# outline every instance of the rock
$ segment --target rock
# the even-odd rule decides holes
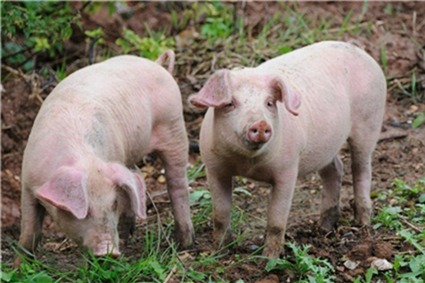
[[[372,267],[379,271],[384,271],[388,270],[393,269],[393,265],[385,259],[379,259],[379,258],[372,261],[371,266]]]
[[[352,261],[350,260],[346,260],[348,261],[344,262],[344,265],[347,269],[352,270],[356,269],[359,264],[360,263]]]

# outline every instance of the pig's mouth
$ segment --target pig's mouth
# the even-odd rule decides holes
[[[249,150],[252,151],[257,151],[261,149],[267,142],[253,142],[249,140],[246,138],[244,138],[243,141],[244,146]]]

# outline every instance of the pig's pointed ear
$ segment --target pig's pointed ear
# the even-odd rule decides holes
[[[168,57],[169,63],[168,67],[167,69],[170,74],[173,74],[175,58],[175,54],[173,50],[167,50],[162,54],[160,55],[156,61],[159,65],[163,65],[167,59]]]
[[[73,167],[61,167],[56,171],[51,180],[46,183],[36,190],[36,197],[53,205],[59,208],[70,212],[78,219],[83,219],[87,216],[88,210],[87,183],[87,175],[83,172]]]
[[[292,114],[296,116],[299,114],[297,110],[300,107],[301,103],[301,97],[299,93],[295,90],[293,89],[280,78],[276,77],[270,80],[270,85],[274,96],[275,96],[276,100],[283,102],[287,110]]]
[[[132,208],[137,216],[143,219],[147,219],[146,210],[146,187],[142,176],[136,172],[131,171],[123,165],[117,163],[109,164],[109,172],[111,180],[117,185],[125,190],[128,194],[131,201]]]
[[[231,102],[232,99],[230,91],[230,70],[219,70],[211,76],[201,90],[196,94],[190,96],[188,100],[194,106],[201,109],[209,107],[222,107]]]

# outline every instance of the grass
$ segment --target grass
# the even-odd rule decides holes
[[[419,180],[414,184],[407,184],[405,181],[397,179],[393,182],[393,189],[379,195],[378,199],[387,201],[389,205],[375,208],[379,211],[373,220],[373,229],[387,233],[396,234],[402,243],[406,243],[410,244],[409,252],[396,254],[393,263],[394,269],[384,273],[385,281],[389,283],[396,282],[425,282],[425,177]],[[372,277],[379,273],[371,267],[365,276],[364,280],[358,278],[356,282],[371,282]]]
[[[195,256],[190,252],[179,253],[173,242],[169,240],[172,228],[169,221],[149,225],[144,236],[144,248],[140,258],[121,257],[117,259],[107,258],[99,260],[90,254],[82,255],[85,259],[71,270],[63,270],[59,263],[51,264],[29,259],[17,269],[10,268],[7,263],[2,262],[1,282],[144,282],[165,282],[169,277],[184,282],[226,282],[226,273],[239,265],[257,265],[261,262],[266,261],[263,273],[282,271],[297,282],[335,282],[335,269],[328,260],[309,255],[310,246],[291,243],[286,244],[290,252],[284,258],[267,260],[260,255],[261,248],[254,249],[250,255],[242,257],[229,254],[229,248],[243,244],[250,235],[244,223],[250,223],[253,217],[235,204],[232,211],[232,223],[234,234],[234,242],[220,250],[202,252]],[[401,180],[395,180],[393,189],[376,196],[380,200],[390,204],[376,207],[378,212],[373,219],[373,229],[379,230],[384,234],[396,235],[402,242],[409,243],[411,252],[395,254],[392,271],[379,272],[373,268],[369,268],[364,275],[356,278],[355,283],[376,282],[376,277],[382,282],[423,282],[425,275],[425,179],[420,179],[412,186]],[[201,189],[192,191],[191,198],[194,225],[199,229],[206,227],[211,211],[209,191]],[[240,187],[234,190],[234,200],[247,195],[249,192]],[[195,169],[199,174],[199,166]]]
[[[297,282],[313,282],[322,283],[335,281],[334,268],[327,260],[310,256],[308,253],[310,246],[298,246],[292,243],[288,243],[287,245],[293,253],[293,259],[287,256],[283,259],[271,259],[267,264],[265,269],[268,273],[273,270],[284,270],[294,274],[291,276],[297,278]]]

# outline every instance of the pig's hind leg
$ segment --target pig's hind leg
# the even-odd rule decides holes
[[[350,147],[352,164],[351,164],[353,179],[354,194],[355,200],[355,219],[358,224],[363,225],[369,225],[372,212],[372,202],[370,197],[372,173],[372,155],[377,143],[380,133],[381,125],[373,121],[371,122],[362,124],[358,123],[356,127],[353,128],[351,135],[348,140]],[[379,121],[377,117],[371,117],[377,121]]]
[[[26,255],[33,256],[32,254],[35,250],[41,238],[42,232],[42,226],[45,214],[45,209],[32,194],[28,188],[22,187],[21,204],[21,230],[19,242],[20,247],[22,250],[22,255]],[[16,267],[20,265],[21,261],[20,255],[15,259],[14,266]]]
[[[340,200],[340,192],[342,180],[343,172],[343,164],[340,158],[336,156],[331,163],[319,171],[319,174],[323,182],[323,189],[321,201],[321,205],[320,226],[322,230],[328,231],[332,230],[336,225],[338,221],[340,214],[339,202]]]
[[[188,162],[188,144],[184,128],[166,132],[171,134],[164,139],[165,143],[160,145],[160,147],[157,151],[164,164],[167,183],[167,189],[171,201],[175,223],[175,236],[176,240],[182,248],[188,248],[193,244],[194,234],[193,225],[191,219],[190,211],[188,183],[186,170]]]

